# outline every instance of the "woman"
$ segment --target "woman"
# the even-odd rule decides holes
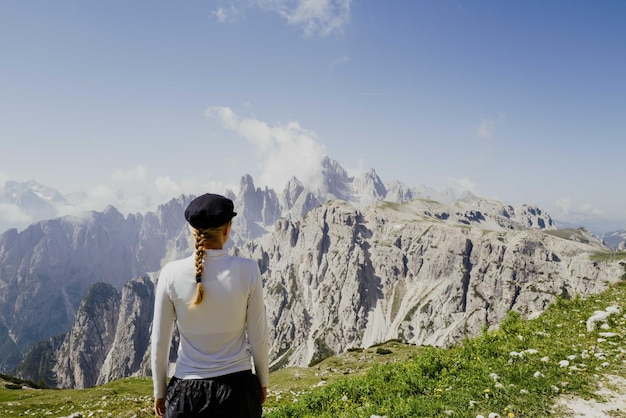
[[[231,200],[216,194],[204,194],[191,202],[185,211],[185,217],[195,238],[195,252],[193,256],[165,264],[157,281],[152,336],[152,369],[155,399],[155,411],[158,416],[173,417],[261,417],[268,386],[268,350],[267,327],[261,276],[258,265],[253,260],[230,256],[224,248],[230,234],[232,218],[236,215]],[[166,384],[171,337],[175,320],[178,325],[180,340],[174,377]],[[256,375],[252,374],[251,355]]]

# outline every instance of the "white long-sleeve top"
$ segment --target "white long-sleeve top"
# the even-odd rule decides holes
[[[193,256],[166,264],[161,272],[157,283],[151,341],[152,369],[155,398],[164,398],[166,393],[168,360],[174,322],[178,321],[180,340],[174,376],[181,379],[195,379],[208,378],[251,369],[251,355],[253,360],[255,371],[263,387],[269,385],[267,324],[261,276],[257,263],[250,259],[231,256],[224,250],[207,250],[202,281],[205,288],[204,300],[196,307],[190,309],[189,304],[194,298],[197,286],[195,279],[195,261]]]

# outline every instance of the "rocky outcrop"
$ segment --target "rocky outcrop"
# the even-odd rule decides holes
[[[56,354],[57,361],[53,368],[53,372],[56,376],[56,386],[60,388],[83,388],[93,386],[107,355],[108,348],[112,345],[115,337],[118,319],[117,313],[119,306],[119,294],[111,285],[103,283],[97,283],[90,288],[78,311],[75,323],[70,331],[65,337],[63,342]]]
[[[309,364],[325,352],[340,353],[351,347],[365,347],[394,338],[417,344],[447,345],[477,334],[485,326],[495,327],[512,308],[527,317],[541,311],[560,296],[566,298],[594,293],[604,289],[623,274],[623,269],[616,263],[594,261],[589,254],[606,249],[599,240],[573,239],[578,233],[566,236],[554,230],[540,230],[517,223],[513,208],[507,208],[507,214],[476,208],[471,212],[463,203],[452,207],[431,201],[415,201],[403,204],[379,203],[361,211],[346,202],[334,201],[312,211],[300,222],[280,220],[265,247],[250,245],[238,249],[239,254],[262,260],[271,335],[273,366]]]
[[[127,376],[148,374],[150,333],[153,313],[154,293],[154,285],[148,277],[134,278],[124,285],[121,295],[110,284],[98,283],[92,286],[81,304],[72,328],[68,333],[51,338],[34,346],[16,368],[14,374],[23,378],[32,379],[51,387],[80,389],[109,382]]]
[[[626,229],[623,229],[607,233],[603,236],[603,240],[608,247],[614,250],[623,251],[626,249]]]
[[[123,288],[121,298],[115,335],[102,365],[96,380],[96,384],[103,384],[113,380],[137,374],[143,374],[144,359],[149,348],[154,299],[154,284],[146,277],[130,280]]]
[[[13,207],[16,214],[21,214],[21,216],[13,216],[11,224],[0,217],[0,233],[10,228],[24,228],[36,221],[44,219],[51,219],[58,216],[58,212],[57,207],[68,204],[67,199],[55,190],[31,180],[26,182],[5,181],[3,185],[0,181],[0,204],[12,209]]]
[[[0,353],[0,371],[9,372],[35,343],[66,332],[73,326],[80,304],[90,286],[98,282],[107,283],[120,290],[129,279],[160,270],[163,262],[176,258],[189,249],[189,234],[182,214],[190,198],[181,197],[161,206],[153,213],[124,216],[111,206],[103,212],[90,212],[81,218],[67,217],[38,222],[19,233],[15,230],[10,230],[0,236],[0,339],[0,346],[5,347]]]

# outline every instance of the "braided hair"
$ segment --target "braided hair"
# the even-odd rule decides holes
[[[195,241],[195,278],[197,286],[194,298],[189,305],[192,308],[198,306],[203,300],[205,293],[204,285],[202,283],[202,275],[204,271],[204,261],[206,254],[206,247],[215,242],[221,244],[219,237],[228,224],[228,223],[217,227],[201,230],[190,227]]]

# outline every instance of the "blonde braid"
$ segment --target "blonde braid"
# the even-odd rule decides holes
[[[205,248],[205,236],[203,232],[196,230],[192,230],[195,238],[195,270],[196,277],[197,287],[195,296],[193,300],[190,304],[191,308],[198,306],[202,301],[204,297],[205,290],[201,280],[202,274],[204,270],[204,258],[206,253]]]

